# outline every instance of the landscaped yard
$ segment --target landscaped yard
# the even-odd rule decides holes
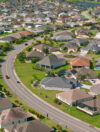
[[[80,83],[83,84],[92,86],[92,83],[88,81],[84,81]]]
[[[28,63],[19,63],[19,62],[17,59],[15,62],[15,68],[18,75],[23,83],[33,92],[41,98],[54,106],[69,114],[79,119],[81,119],[81,120],[89,123],[92,124],[92,125],[100,128],[100,115],[93,116],[93,117],[86,114],[85,113],[78,110],[77,109],[76,107],[71,107],[63,103],[60,105],[56,104],[54,101],[56,97],[56,94],[60,92],[60,91],[47,90],[43,89],[39,89],[38,87],[34,87],[34,89],[31,85],[31,81],[34,77],[33,78],[34,74],[40,79],[41,79],[45,76],[45,72],[43,72],[43,73],[37,70],[32,69],[32,65],[34,64]]]
[[[94,59],[98,58],[96,59],[100,58],[100,54],[87,54],[86,57],[92,58],[96,58]]]

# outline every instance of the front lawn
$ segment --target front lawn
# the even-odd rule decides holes
[[[89,81],[84,81],[80,83],[83,84],[87,85],[92,86],[92,83]]]
[[[39,89],[38,87],[34,87],[34,89],[31,85],[31,80],[34,78],[35,79],[33,76],[35,75],[36,76],[40,79],[44,78],[45,76],[45,72],[41,72],[32,68],[32,65],[34,64],[28,63],[19,63],[19,62],[17,59],[15,62],[15,69],[18,75],[21,80],[30,90],[41,98],[49,103],[54,106],[71,115],[83,121],[87,122],[92,125],[100,128],[100,115],[92,116],[94,117],[87,115],[89,114],[85,114],[84,112],[77,110],[77,108],[75,107],[71,107],[63,103],[62,103],[59,105],[55,103],[56,94],[60,92],[60,91],[47,90],[43,89]]]
[[[93,54],[87,54],[86,57],[91,58],[96,58],[94,59],[98,58],[96,59],[100,58],[100,54],[95,54],[91,53]]]

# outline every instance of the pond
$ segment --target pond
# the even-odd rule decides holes
[[[76,4],[79,6],[89,7],[93,7],[100,6],[100,3],[96,3],[86,2],[82,2],[77,1],[73,2],[70,2]]]

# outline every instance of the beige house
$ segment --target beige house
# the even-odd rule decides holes
[[[83,102],[93,99],[93,96],[90,95],[82,90],[78,89],[73,89],[75,90],[71,90],[56,94],[56,98],[57,98],[63,102],[69,105],[73,106],[74,105],[78,105],[82,102]]]
[[[6,98],[0,98],[0,111],[7,109],[9,109],[13,107],[13,104]]]
[[[4,132],[55,132],[53,129],[42,123],[38,120],[33,120],[31,121],[25,122],[20,124],[7,126],[4,130],[6,131]]]
[[[1,111],[0,112],[0,128],[3,128],[13,124],[17,124],[20,123],[18,124],[25,122],[26,122],[32,118],[25,112],[20,108],[11,108],[13,109],[8,109]]]
[[[90,115],[93,115],[100,114],[100,97],[99,97],[96,99],[90,100],[82,103],[77,107],[78,109],[83,111]]]

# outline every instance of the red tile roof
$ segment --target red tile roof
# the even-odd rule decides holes
[[[77,56],[75,59],[74,57],[71,61],[71,65],[74,66],[89,66],[90,63],[89,59],[80,57],[78,58]]]
[[[19,33],[22,35],[25,36],[33,35],[34,33],[30,31],[23,31]]]

